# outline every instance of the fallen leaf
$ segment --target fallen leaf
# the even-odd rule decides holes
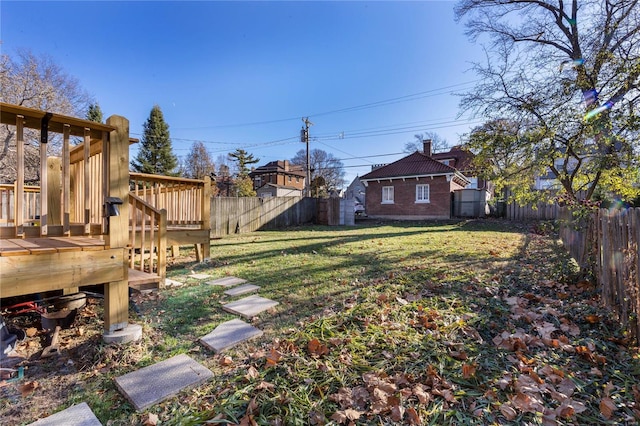
[[[26,383],[19,387],[20,393],[21,391],[21,396],[24,397],[36,390],[39,386],[39,383],[36,381],[31,381]]]
[[[417,412],[414,407],[409,407],[406,411],[408,423],[410,425],[420,425],[422,424],[422,420],[418,413]]]
[[[617,408],[614,401],[609,397],[605,397],[601,399],[599,406],[601,414],[604,418],[604,419],[609,420]]]
[[[246,381],[250,381],[259,377],[260,375],[258,371],[255,367],[251,366],[247,369],[247,373],[244,377],[248,380]]]
[[[463,378],[467,379],[475,376],[477,367],[477,364],[473,363],[471,364],[463,364],[462,368],[462,372]]]
[[[397,404],[392,407],[391,412],[391,419],[395,422],[400,422],[402,421],[404,417],[405,409],[402,405]]]
[[[255,389],[256,391],[261,390],[273,390],[275,387],[275,385],[271,383],[265,381],[261,381],[258,386],[257,385]]]
[[[159,420],[158,415],[151,413],[149,413],[143,424],[145,425],[143,426],[156,426]]]
[[[36,335],[38,330],[34,327],[30,327],[25,330],[25,332],[27,337],[32,337]]]
[[[222,366],[229,366],[233,364],[233,362],[232,357],[228,356],[224,356],[219,360],[219,364]]]
[[[513,420],[517,417],[517,413],[514,408],[506,404],[501,404],[503,405],[500,405],[499,409],[502,414],[508,421],[512,421]]]
[[[413,394],[417,397],[419,402],[422,404],[427,404],[431,401],[431,397],[429,393],[426,392],[422,384],[416,384],[413,389]]]
[[[313,356],[320,356],[325,355],[329,353],[328,347],[327,346],[322,344],[318,339],[314,338],[308,344],[308,349],[309,353]]]
[[[272,348],[267,356],[266,361],[267,366],[273,366],[277,365],[277,364],[282,357],[282,355],[274,348]]]
[[[359,411],[350,408],[345,410],[345,415],[347,419],[352,420],[358,420],[363,413]]]
[[[601,321],[601,317],[597,315],[592,314],[590,315],[586,315],[585,318],[586,321],[592,324],[596,324],[600,322]]]

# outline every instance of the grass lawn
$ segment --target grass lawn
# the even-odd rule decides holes
[[[64,397],[56,407],[60,409],[85,400],[104,425],[153,424],[157,417],[159,425],[218,424],[268,425],[381,424],[491,425],[496,424],[636,424],[640,418],[640,360],[637,349],[628,347],[625,335],[599,306],[596,289],[578,277],[576,267],[553,238],[527,226],[501,221],[463,221],[447,223],[410,223],[370,224],[353,227],[304,227],[232,236],[212,242],[212,261],[200,264],[179,258],[168,271],[168,278],[186,283],[183,287],[162,289],[157,296],[138,298],[141,315],[132,314],[132,322],[144,324],[143,341],[123,346],[106,346],[100,342],[101,324],[86,333],[84,352],[70,347],[59,362],[75,363],[66,379]],[[116,389],[112,378],[184,352],[213,371],[216,379],[137,414]],[[197,341],[222,322],[236,317],[221,310],[224,289],[187,277],[193,272],[210,274],[212,279],[232,275],[261,286],[260,294],[281,304],[251,321],[266,335],[216,356]],[[54,377],[42,378],[40,388],[0,405],[0,416],[26,424],[45,412],[36,405],[54,385],[45,383]]]

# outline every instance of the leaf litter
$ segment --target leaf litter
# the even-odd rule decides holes
[[[422,239],[421,245],[408,243],[403,237],[377,238],[369,243],[362,239],[350,247],[345,262],[360,249],[367,260],[357,277],[333,274],[330,280],[342,296],[323,296],[312,302],[317,312],[278,329],[275,340],[263,339],[219,356],[209,356],[208,367],[216,372],[216,381],[154,407],[151,413],[135,414],[125,409],[114,424],[155,423],[167,425],[214,424],[270,425],[381,424],[525,424],[529,425],[636,424],[640,418],[640,357],[626,335],[599,305],[596,288],[568,270],[571,263],[553,238],[533,233],[514,234],[510,223],[508,232],[483,234],[483,225],[473,225],[468,237],[451,239],[443,246],[429,232],[429,227],[415,227]],[[122,403],[109,378],[137,365],[147,365],[169,351],[193,350],[170,345],[165,330],[186,329],[177,311],[165,308],[172,295],[138,300],[156,315],[145,319],[145,343],[118,349],[97,345],[88,360],[75,366],[84,370],[80,383],[107,407]],[[26,387],[21,398],[27,403],[52,386],[38,376],[39,385]],[[313,256],[317,258],[342,256],[339,245],[326,243]],[[216,306],[218,294],[207,294],[202,305]],[[306,287],[316,286],[322,279],[312,275],[304,278]],[[290,248],[291,261],[309,256]],[[95,342],[99,340],[99,331],[83,325]],[[432,245],[447,254],[422,254]],[[168,290],[173,294],[195,290],[188,287]],[[95,387],[87,379],[105,376]],[[220,260],[215,265],[233,265],[233,261]],[[447,232],[465,228],[461,225],[451,225]],[[250,267],[265,270],[251,258]],[[394,258],[394,251],[402,247],[402,254]],[[407,247],[414,247],[415,253],[407,253]]]

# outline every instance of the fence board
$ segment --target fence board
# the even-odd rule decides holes
[[[578,224],[570,219],[566,212],[562,212],[560,237],[574,259],[583,267],[592,270],[601,292],[601,299],[604,305],[612,311],[620,322],[628,331],[631,338],[638,342],[640,335],[640,259],[639,251],[640,241],[640,207],[620,210],[599,209],[587,220]]]
[[[213,197],[211,201],[211,220],[210,227],[212,236],[219,237],[231,234],[282,228],[312,222],[316,215],[316,199],[299,197],[269,197],[265,198],[251,197]]]

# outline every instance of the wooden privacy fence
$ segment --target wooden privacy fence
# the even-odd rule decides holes
[[[220,237],[231,234],[251,232],[259,230],[274,229],[312,222],[316,215],[316,199],[299,197],[269,197],[265,198],[249,197],[240,197],[236,198],[226,197],[213,197],[211,201],[211,236]]]
[[[640,236],[640,207],[620,210],[599,209],[576,227],[574,222],[563,221],[561,228],[561,237],[564,244],[582,268],[592,268],[600,289],[603,303],[614,313],[636,342],[640,341],[640,258],[639,254]],[[567,213],[563,211],[563,216],[567,217]]]

